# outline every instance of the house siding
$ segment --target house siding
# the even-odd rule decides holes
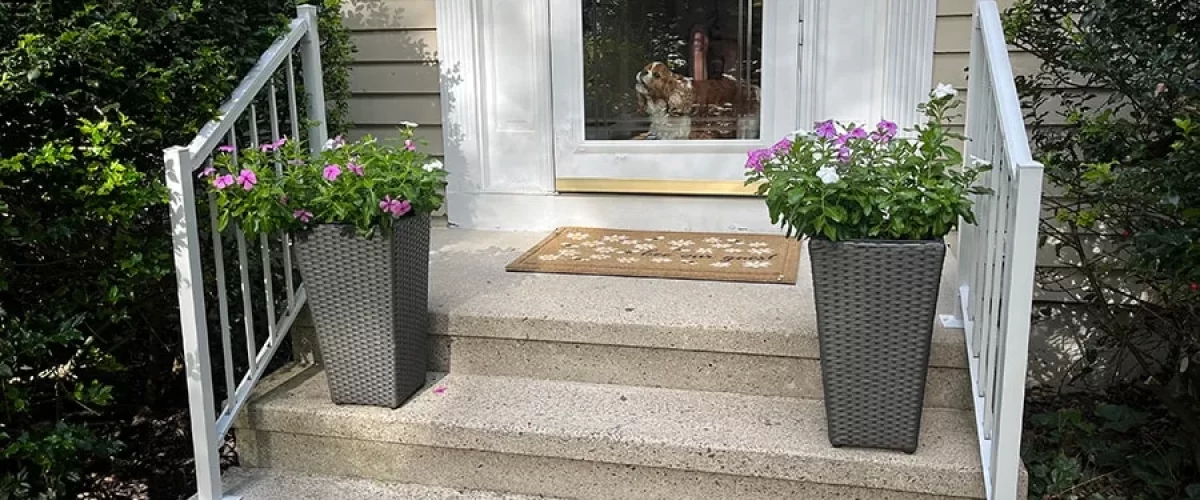
[[[439,89],[439,71],[436,57],[437,39],[435,24],[435,0],[348,0],[343,5],[343,18],[356,49],[355,57],[350,69],[350,86],[349,117],[354,126],[349,134],[353,140],[368,134],[383,138],[394,136],[402,121],[411,121],[419,125],[415,135],[428,142],[428,151],[435,156],[443,156],[442,123]]]

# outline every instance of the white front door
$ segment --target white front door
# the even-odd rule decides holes
[[[553,98],[555,188],[561,192],[628,192],[694,194],[745,194],[742,166],[748,150],[769,146],[797,126],[801,99],[799,95],[801,2],[797,0],[550,0],[551,86]]]

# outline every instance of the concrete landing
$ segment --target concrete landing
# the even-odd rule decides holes
[[[545,237],[547,233],[485,231],[437,228],[432,231],[430,311],[436,319],[433,333],[558,341],[601,342],[614,345],[657,347],[817,358],[818,354],[815,311],[811,286],[811,266],[806,249],[802,252],[797,285],[766,284],[505,272],[503,267]],[[932,367],[966,368],[961,329],[948,329],[935,322]],[[939,301],[939,314],[957,314],[956,260],[948,252]]]
[[[544,379],[821,399],[817,329],[807,253],[803,251],[797,285],[761,284],[504,272],[504,266],[544,237],[545,233],[501,232],[435,228],[431,256],[432,369],[445,372]],[[971,409],[962,330],[944,328],[933,318],[934,329],[926,407]],[[947,256],[938,312],[957,315],[956,261]]]

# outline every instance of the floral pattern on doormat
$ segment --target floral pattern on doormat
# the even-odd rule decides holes
[[[508,266],[507,271],[646,277],[789,284],[795,284],[800,252],[800,242],[776,235],[629,231],[608,229],[571,227],[558,229]]]

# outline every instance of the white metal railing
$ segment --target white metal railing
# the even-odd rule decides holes
[[[241,139],[250,147],[258,147],[261,140],[258,102],[267,99],[266,137],[273,142],[281,137],[276,81],[281,79],[286,89],[287,118],[293,140],[299,137],[301,126],[292,52],[299,50],[304,89],[307,94],[308,143],[314,153],[324,146],[326,135],[322,75],[316,6],[297,6],[297,17],[291,21],[289,31],[268,48],[220,109],[218,118],[206,124],[189,145],[169,148],[164,151],[184,351],[198,494],[199,500],[216,500],[224,496],[220,474],[220,448],[236,417],[308,298],[304,286],[294,283],[289,240],[286,235],[261,236],[259,244],[267,338],[259,344],[254,320],[255,304],[251,275],[252,266],[245,234],[239,228],[232,228],[236,242],[242,309],[239,317],[244,328],[247,369],[236,385],[232,328],[235,317],[230,311],[224,260],[224,235],[217,228],[217,213],[213,196],[208,192],[208,213],[217,299],[226,400],[217,412],[208,329],[208,311],[205,305],[205,278],[202,267],[201,217],[196,202],[196,171],[211,164],[212,151],[225,141],[236,147]],[[284,311],[277,317],[271,242],[280,244],[285,285]],[[243,119],[249,126],[239,134],[238,122]]]
[[[978,0],[975,9],[969,66],[966,161],[984,161],[994,166],[979,182],[992,193],[975,197],[977,224],[961,227],[959,261],[960,291],[986,490],[990,500],[1014,500],[1025,497],[1019,490],[1020,452],[1030,326],[1042,186],[1042,165],[1032,159],[998,8],[994,0]]]

